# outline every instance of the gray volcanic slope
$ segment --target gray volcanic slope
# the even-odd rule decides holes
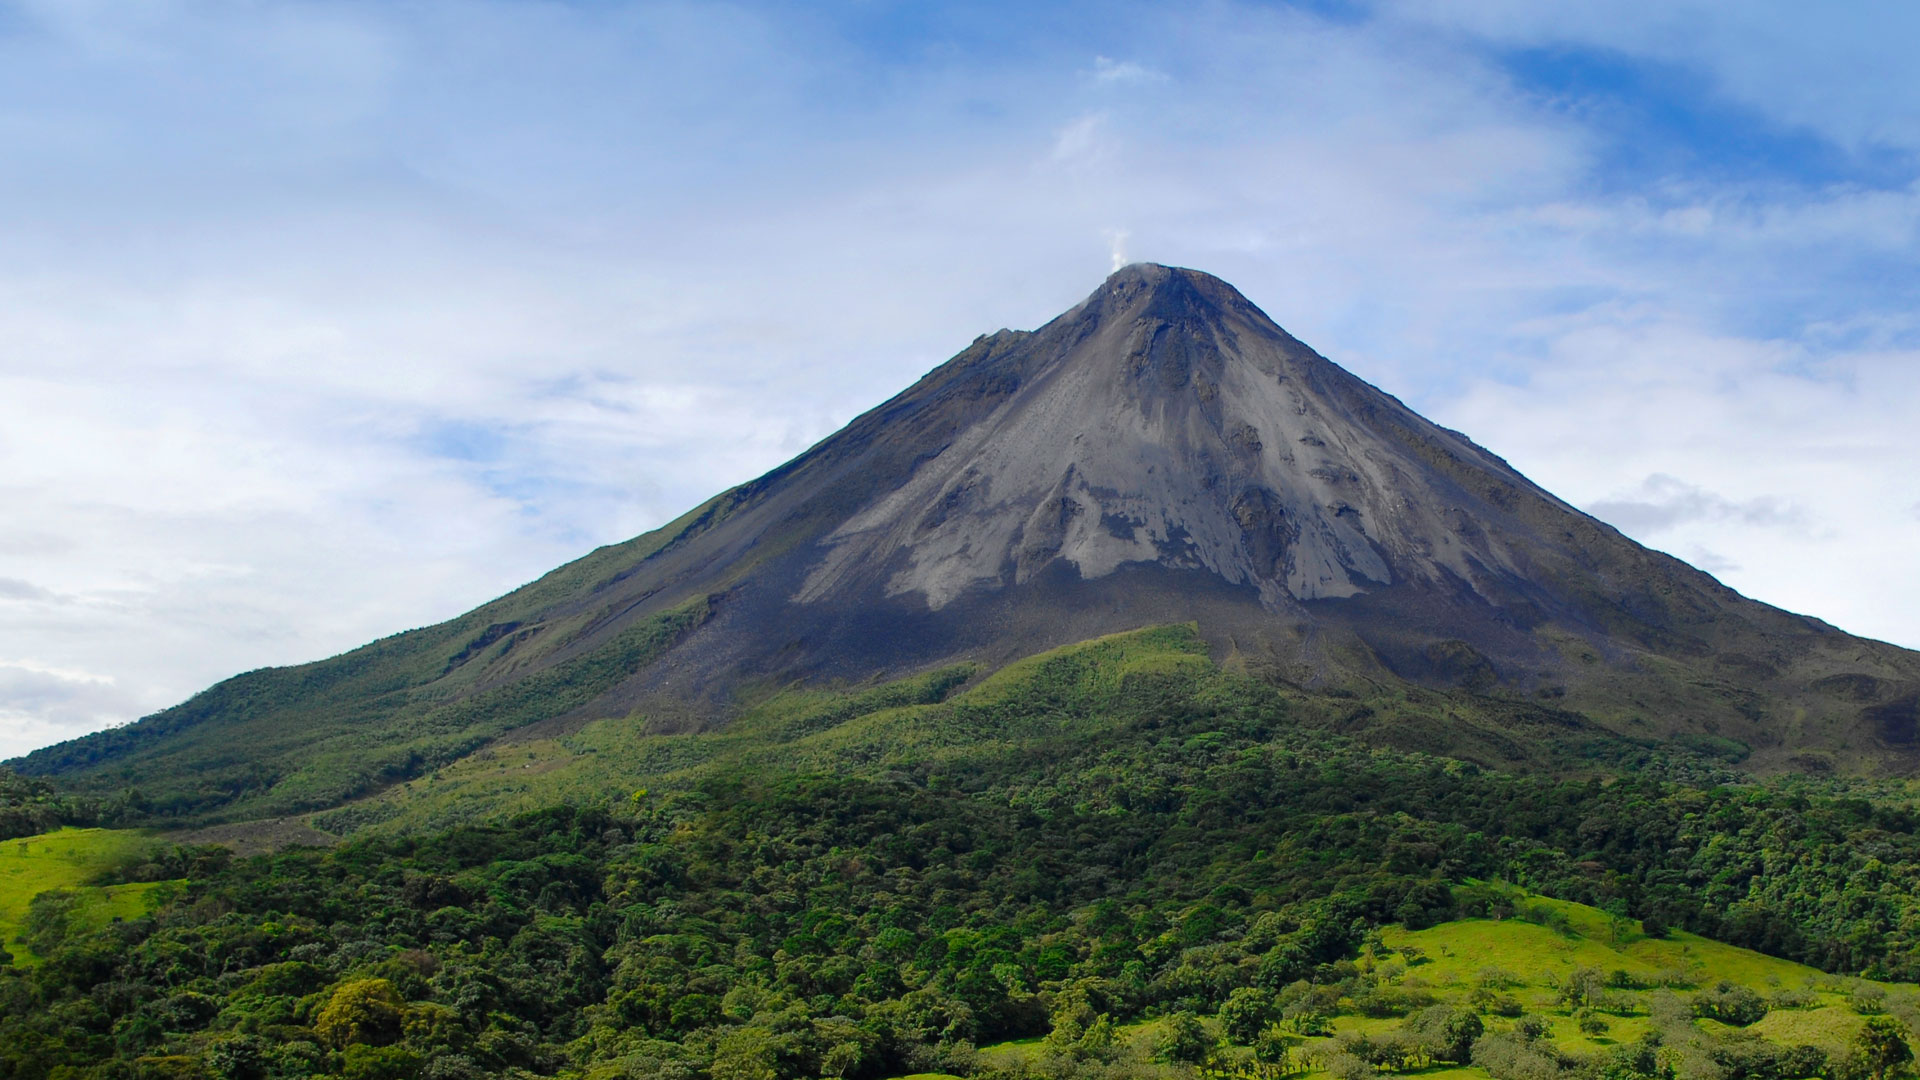
[[[1195,621],[1220,660],[1299,686],[1390,687],[1402,681],[1550,707],[1572,723],[1644,739],[1715,734],[1750,744],[1760,767],[1907,769],[1920,725],[1920,656],[1754,602],[1566,505],[1460,434],[1434,425],[1296,341],[1225,282],[1192,270],[1138,264],[1115,273],[1083,303],[1036,331],[988,334],[910,388],[786,465],[724,494],[660,532],[599,551],[467,616],[310,666],[244,676],[132,727],[43,751],[21,762],[30,771],[120,776],[239,733],[287,729],[280,754],[330,740],[375,740],[384,718],[407,714],[416,759],[419,730],[446,732],[426,758],[444,758],[531,717],[546,730],[642,709],[666,727],[715,722],[756,693],[799,680],[849,681],[897,675],[962,658],[990,665],[1101,634],[1169,621]],[[287,769],[260,765],[262,752],[226,754],[228,767],[263,773],[249,783],[279,784]],[[544,710],[458,704],[507,700],[516,685],[558,703]]]

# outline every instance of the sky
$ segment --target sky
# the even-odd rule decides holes
[[[315,659],[460,613],[594,547],[638,534],[794,455],[994,328],[1033,328],[1085,297],[1117,263],[1146,259],[1218,273],[1316,350],[1489,448],[1568,501],[1754,597],[1875,638],[1920,648],[1920,166],[1920,6],[1893,2],[1544,5],[1524,0],[929,4],[900,0],[709,4],[541,0],[0,0],[0,758],[137,718],[242,670]]]

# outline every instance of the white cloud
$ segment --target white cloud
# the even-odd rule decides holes
[[[1722,95],[1770,115],[1783,125],[1805,126],[1854,145],[1884,142],[1920,148],[1920,122],[1911,106],[1920,95],[1920,78],[1906,46],[1920,30],[1920,9],[1897,0],[1869,0],[1840,5],[1813,6],[1768,0],[1731,6],[1711,0],[1674,0],[1659,4],[1544,5],[1521,0],[1388,0],[1382,8],[1448,33],[1468,32],[1510,45],[1533,46],[1574,45],[1615,51],[1623,56],[1660,61],[1704,76]]]
[[[1104,113],[1093,113],[1075,119],[1060,130],[1054,142],[1051,158],[1057,162],[1081,162],[1095,157],[1101,149],[1102,128],[1109,117]]]
[[[1920,540],[1920,529],[1903,510],[1912,489],[1899,463],[1912,460],[1917,444],[1910,417],[1920,397],[1920,352],[1852,352],[1810,361],[1798,347],[1714,335],[1658,319],[1631,326],[1616,315],[1545,322],[1537,329],[1547,353],[1519,383],[1476,380],[1457,397],[1434,408],[1437,420],[1470,433],[1540,484],[1651,545],[1692,560],[1708,552],[1709,570],[1747,595],[1826,620],[1848,631],[1920,646],[1920,629],[1911,614],[1920,602],[1920,581],[1904,570]]]
[[[1096,56],[1092,76],[1093,81],[1100,84],[1137,84],[1163,82],[1167,81],[1167,75],[1131,61],[1118,61],[1105,56]]]
[[[0,748],[39,745],[116,723],[138,704],[138,700],[120,690],[110,676],[22,659],[0,660]]]
[[[1635,536],[1650,536],[1696,522],[1729,522],[1747,526],[1804,529],[1808,518],[1803,508],[1776,496],[1764,495],[1737,501],[1658,472],[1646,478],[1636,489],[1594,502],[1586,508],[1588,512]]]
[[[1695,544],[1682,554],[1683,559],[1696,568],[1723,579],[1727,574],[1739,571],[1741,567],[1736,563],[1705,547]]]
[[[0,577],[0,601],[44,601],[53,599],[53,594],[27,581],[14,578]]]

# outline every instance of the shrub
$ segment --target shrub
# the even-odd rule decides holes
[[[1862,1015],[1875,1015],[1885,1012],[1886,1000],[1886,991],[1880,987],[1868,985],[1855,989],[1851,995],[1849,1004],[1853,1011]]]
[[[1437,1004],[1416,1014],[1403,1023],[1402,1030],[1412,1045],[1422,1054],[1432,1060],[1464,1065],[1470,1060],[1472,1046],[1484,1033],[1484,1024],[1476,1012]]]
[[[1285,1067],[1290,1064],[1292,1052],[1302,1041],[1300,1036],[1285,1032],[1278,1025],[1269,1023],[1253,1043],[1253,1056],[1255,1061],[1265,1065]]]
[[[1770,995],[1768,999],[1769,1009],[1774,1010],[1790,1010],[1812,1008],[1817,1002],[1816,994],[1809,990],[1796,990],[1783,988]]]
[[[1591,1006],[1597,1003],[1604,991],[1607,981],[1602,972],[1594,967],[1581,966],[1573,969],[1560,987],[1559,999],[1564,1004],[1579,1007]]]
[[[1156,1054],[1163,1061],[1184,1064],[1199,1064],[1205,1061],[1212,1046],[1212,1042],[1198,1018],[1191,1011],[1181,1010],[1170,1015],[1167,1019],[1166,1028],[1156,1045]]]
[[[1556,1080],[1561,1073],[1562,1061],[1549,1042],[1537,1037],[1529,1037],[1517,1024],[1515,1031],[1484,1036],[1474,1044],[1472,1055],[1472,1063],[1488,1072],[1496,1080]]]
[[[1349,1053],[1335,1052],[1323,1060],[1322,1067],[1335,1080],[1370,1080],[1377,1075],[1373,1065]]]
[[[418,1054],[399,1046],[372,1046],[362,1043],[349,1046],[342,1055],[341,1076],[346,1080],[411,1080],[419,1076],[423,1062]]]
[[[1913,1060],[1914,1054],[1907,1040],[1908,1031],[1905,1025],[1892,1017],[1877,1015],[1869,1017],[1855,1038],[1850,1056],[1852,1064],[1873,1080],[1884,1080],[1888,1075],[1900,1072]]]
[[[1694,1015],[1738,1027],[1745,1027],[1763,1018],[1768,1010],[1766,1001],[1756,992],[1748,988],[1723,980],[1711,990],[1698,992],[1693,999]]]
[[[1507,1017],[1519,1017],[1524,1011],[1522,1004],[1513,994],[1497,993],[1485,987],[1479,987],[1470,993],[1468,999],[1469,1005],[1478,1012]]]

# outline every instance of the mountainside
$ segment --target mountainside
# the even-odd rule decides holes
[[[138,723],[40,751],[14,764],[78,788],[139,787],[161,812],[279,812],[328,806],[459,758],[509,730],[548,734],[636,713],[653,732],[710,728],[782,687],[888,679],[964,661],[984,670],[1057,646],[1152,624],[1195,622],[1215,660],[1272,682],[1369,700],[1411,683],[1542,718],[1578,738],[1697,741],[1766,769],[1908,771],[1920,740],[1920,656],[1754,602],[1562,503],[1461,434],[1436,426],[1296,341],[1223,281],[1189,270],[1139,264],[1116,273],[1083,303],[1036,331],[988,334],[915,385],[786,465],[724,494],[657,532],[598,551],[467,615],[315,664],[244,674]],[[1356,709],[1348,729],[1393,742],[1393,715]]]

